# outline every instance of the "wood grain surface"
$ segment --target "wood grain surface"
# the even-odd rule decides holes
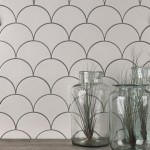
[[[72,145],[71,141],[69,140],[58,140],[60,139],[56,140],[51,139],[47,140],[49,139],[43,140],[32,140],[34,139],[30,140],[10,139],[1,139],[0,142],[0,150],[111,150],[111,148],[109,146],[105,147],[89,148]]]

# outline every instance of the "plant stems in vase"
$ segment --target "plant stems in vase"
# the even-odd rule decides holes
[[[108,145],[109,138],[108,137],[109,127],[108,125],[109,113],[107,112],[104,113],[104,105],[108,102],[109,98],[109,91],[108,87],[102,84],[103,83],[100,84],[102,73],[100,72],[80,72],[80,84],[75,85],[72,90],[72,93],[73,101],[71,105],[72,121],[72,143],[77,145],[86,146],[93,146],[91,147],[99,146],[103,146]],[[101,130],[102,126],[100,125],[100,121],[103,117],[103,115],[107,117],[105,119],[104,121],[107,125],[102,129],[106,132],[103,138],[101,134]],[[97,83],[94,82],[95,77],[98,77]],[[98,76],[94,75],[98,74]]]

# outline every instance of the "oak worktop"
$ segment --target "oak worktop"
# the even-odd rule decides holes
[[[56,139],[58,140],[52,139],[48,139],[44,140],[39,139],[35,140],[15,139],[1,139],[0,142],[0,150],[111,150],[111,148],[109,146],[105,147],[91,148],[87,147],[89,148],[77,146],[72,145],[71,141],[69,140],[62,140]]]

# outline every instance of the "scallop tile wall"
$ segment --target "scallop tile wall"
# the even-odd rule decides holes
[[[112,84],[116,83],[123,69],[129,69],[132,65],[132,59],[131,54],[133,50],[138,54],[142,51],[139,61],[140,65],[147,65],[150,60],[150,2],[146,0],[61,0],[0,0],[0,18],[1,22],[0,31],[0,138],[25,138],[30,139],[39,138],[70,138],[70,132],[71,128],[70,121],[70,106],[69,89],[78,82],[78,71],[94,68],[96,70],[102,70],[105,76],[104,81],[113,89]]]

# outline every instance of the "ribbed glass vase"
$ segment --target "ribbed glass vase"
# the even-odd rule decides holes
[[[110,106],[110,140],[111,146],[113,150],[150,150],[150,97],[149,92],[145,92],[147,91],[145,90],[147,85],[136,85],[128,84],[126,85],[116,85],[116,91],[112,94],[111,99]]]

